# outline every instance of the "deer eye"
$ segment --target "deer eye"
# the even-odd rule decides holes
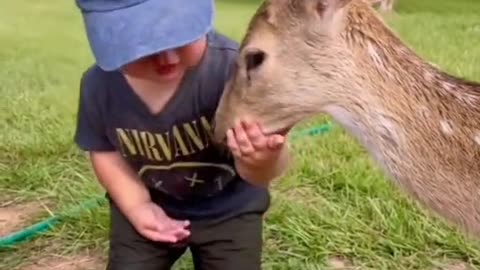
[[[245,59],[247,72],[248,72],[261,66],[264,61],[266,57],[266,53],[258,49],[251,49],[253,50],[247,52],[245,55]]]

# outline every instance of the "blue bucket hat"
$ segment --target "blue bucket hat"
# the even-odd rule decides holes
[[[107,71],[116,70],[128,63],[151,54],[185,45],[200,38],[210,31],[213,26],[214,14],[214,5],[213,0],[76,0],[77,5],[81,10],[89,43],[98,66]]]

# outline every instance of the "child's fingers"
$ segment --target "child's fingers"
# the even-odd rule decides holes
[[[283,136],[279,135],[274,135],[270,137],[268,141],[268,147],[271,149],[277,149],[282,148],[280,147],[284,144],[285,138]]]
[[[189,222],[187,221],[183,221],[170,219],[165,225],[163,231],[164,233],[169,234],[176,236],[179,240],[189,235],[191,233],[190,232],[188,228]]]
[[[183,226],[185,222],[181,222],[174,220],[170,220],[168,221],[161,223],[163,224],[158,224],[157,227],[156,231],[166,237],[170,237],[174,235],[175,239],[180,240],[190,235],[190,230]]]
[[[173,234],[177,239],[181,241],[182,240],[185,238],[189,237],[190,235],[190,231],[185,229],[179,229],[175,231],[174,230]]]
[[[246,123],[244,124],[246,131],[247,135],[250,139],[250,141],[254,148],[259,149],[264,149],[267,144],[267,140],[265,136],[263,134],[258,124]]]
[[[166,234],[162,232],[160,232],[156,230],[148,230],[148,229],[144,231],[144,235],[148,238],[153,241],[162,242],[172,243],[176,243],[178,240],[176,236],[172,234]]]
[[[234,137],[233,131],[230,129],[228,129],[226,134],[227,136],[227,144],[230,150],[234,156],[240,157],[241,155],[241,153],[238,145]]]
[[[234,129],[236,140],[240,151],[242,155],[248,155],[254,152],[254,150],[253,146],[250,142],[248,137],[244,130],[242,125],[240,124],[241,125],[237,125]]]
[[[190,222],[187,220],[176,220],[172,219],[171,222],[173,226],[180,228],[185,228],[189,226],[190,226]]]
[[[183,221],[179,221],[181,222],[181,226],[184,228],[190,227],[191,224],[189,220],[185,220]]]

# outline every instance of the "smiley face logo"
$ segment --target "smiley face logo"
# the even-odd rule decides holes
[[[148,185],[179,200],[183,200],[187,198],[204,197],[208,197],[213,196],[219,192],[231,181],[235,178],[236,173],[232,166],[225,164],[194,162],[179,162],[168,165],[144,165],[139,171],[139,175],[146,181]]]

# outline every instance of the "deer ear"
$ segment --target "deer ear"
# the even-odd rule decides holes
[[[288,7],[289,0],[277,0],[270,2],[267,6],[267,1],[263,1],[259,8],[258,8],[256,16],[263,16],[267,22],[273,25],[277,25],[279,21],[283,20],[282,19],[280,15],[285,8],[287,5]]]

